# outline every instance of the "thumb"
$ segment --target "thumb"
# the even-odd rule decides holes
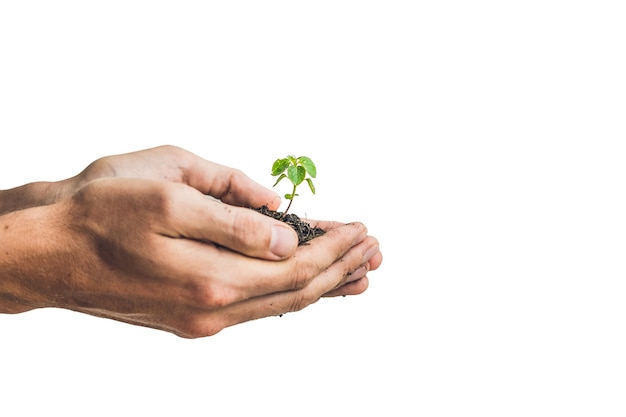
[[[240,253],[253,257],[271,260],[281,260],[290,257],[298,247],[298,236],[291,226],[279,220],[274,219],[249,208],[232,206],[203,195],[190,187],[185,187],[186,192],[185,201],[180,204],[173,204],[171,208],[173,212],[171,218],[176,223],[170,225],[175,235],[215,243]]]

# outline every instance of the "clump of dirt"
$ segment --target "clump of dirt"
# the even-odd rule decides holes
[[[266,215],[275,219],[280,220],[290,225],[296,232],[298,236],[299,245],[303,245],[314,238],[324,234],[325,230],[318,227],[312,226],[295,214],[289,213],[285,215],[282,212],[271,210],[266,206],[262,206],[262,207],[254,209],[262,214]]]

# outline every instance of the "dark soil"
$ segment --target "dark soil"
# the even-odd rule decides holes
[[[323,235],[326,231],[320,228],[312,226],[308,223],[299,218],[296,214],[289,213],[283,216],[283,212],[281,212],[270,210],[267,206],[263,206],[254,210],[268,216],[282,221],[290,225],[295,230],[298,235],[299,245],[303,245],[314,238]]]

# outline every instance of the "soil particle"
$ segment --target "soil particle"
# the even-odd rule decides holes
[[[315,226],[310,225],[309,223],[301,219],[295,214],[289,213],[283,216],[283,212],[270,210],[267,206],[262,206],[262,207],[254,209],[262,214],[266,215],[275,219],[280,220],[290,225],[295,230],[298,235],[299,245],[303,245],[314,238],[324,234],[325,230]]]

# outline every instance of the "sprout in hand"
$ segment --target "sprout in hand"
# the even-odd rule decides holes
[[[272,176],[279,176],[274,185],[275,187],[283,178],[288,178],[291,182],[293,186],[292,192],[288,194],[285,194],[285,198],[289,200],[289,204],[283,214],[283,216],[287,213],[295,197],[297,188],[305,179],[312,193],[315,194],[315,188],[311,178],[316,178],[316,167],[312,160],[305,156],[295,157],[290,155],[284,158],[277,159],[272,166]]]

